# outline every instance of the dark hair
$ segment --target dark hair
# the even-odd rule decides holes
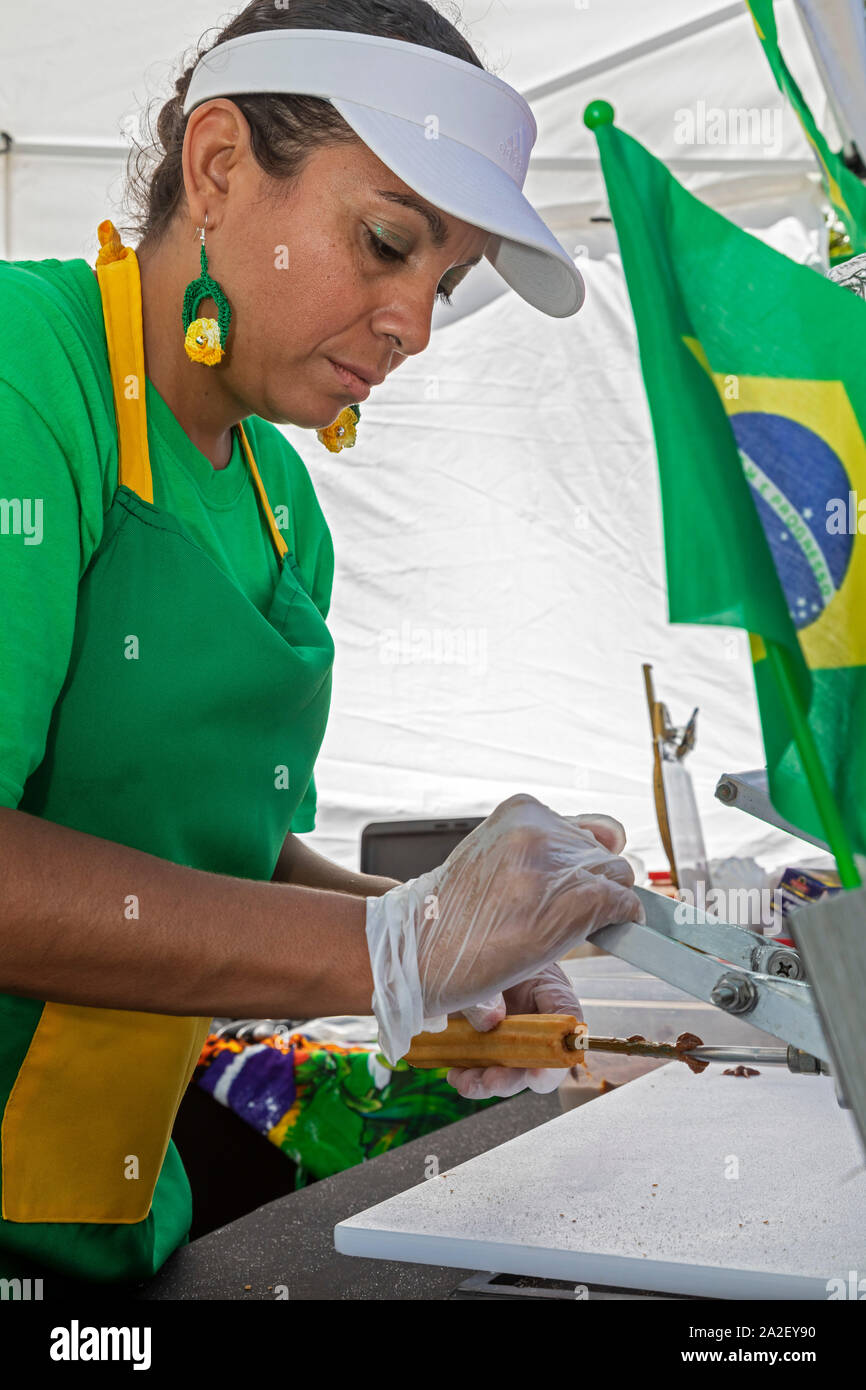
[[[175,95],[163,104],[157,119],[155,141],[150,130],[150,103],[143,116],[143,130],[150,144],[135,144],[128,158],[126,200],[132,220],[124,229],[139,237],[139,246],[158,242],[177,213],[183,199],[182,152],[187,120],[182,109],[194,66],[205,53],[234,38],[276,28],[309,28],[342,30],[407,41],[431,48],[485,68],[456,26],[424,0],[290,0],[286,8],[276,6],[273,0],[253,0],[206,46],[202,37],[194,57],[175,83]],[[299,176],[313,150],[331,144],[356,142],[359,138],[328,100],[304,95],[261,94],[231,97],[250,125],[252,152],[259,166],[271,177],[291,181]]]

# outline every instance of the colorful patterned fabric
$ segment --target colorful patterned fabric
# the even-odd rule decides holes
[[[307,1039],[301,1031],[250,1043],[209,1035],[194,1076],[197,1083],[285,1152],[297,1165],[296,1187],[334,1174],[494,1104],[502,1098],[473,1101],[462,1098],[446,1081],[447,1069],[417,1070],[402,1060],[393,1066],[371,1045],[348,1046]]]

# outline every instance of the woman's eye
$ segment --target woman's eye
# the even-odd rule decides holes
[[[407,257],[371,232],[369,228],[364,228],[374,253],[381,259],[387,261],[405,261]],[[441,287],[437,291],[437,298],[448,305],[452,303],[451,296]]]
[[[381,259],[405,261],[406,257],[401,253],[370,231],[370,228],[364,228],[375,252]]]

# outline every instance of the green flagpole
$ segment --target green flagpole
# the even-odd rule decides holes
[[[823,825],[826,840],[836,860],[841,883],[846,888],[857,888],[863,885],[855,863],[851,843],[818,751],[792,671],[790,653],[778,643],[764,639],[769,666],[783,706],[800,761]],[[589,104],[584,111],[584,123],[592,132],[614,123],[614,109],[607,101],[598,100]]]

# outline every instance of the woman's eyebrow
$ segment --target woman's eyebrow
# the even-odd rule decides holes
[[[444,246],[448,236],[448,230],[441,216],[433,207],[414,196],[391,190],[375,189],[375,195],[415,211],[422,215],[429,225],[433,245],[439,250]],[[480,255],[460,264],[471,268],[482,260]]]

